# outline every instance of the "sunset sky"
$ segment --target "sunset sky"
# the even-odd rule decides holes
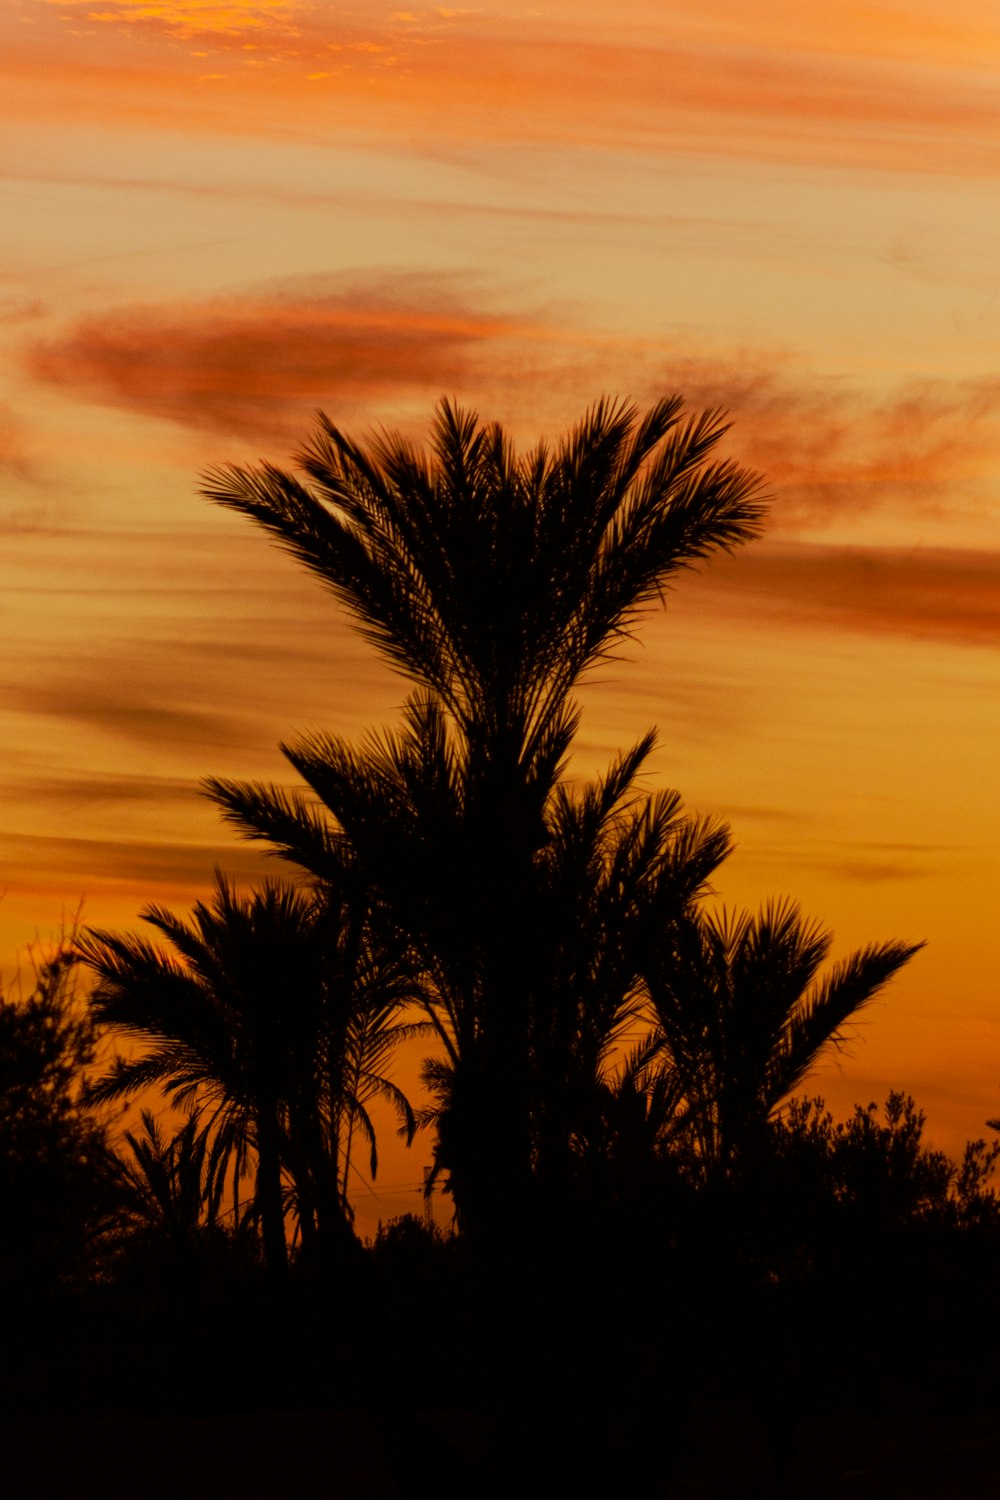
[[[1000,1110],[1000,998],[995,951],[1000,887],[1000,279],[1000,13],[994,0],[889,0],[880,5],[814,0],[581,0],[404,10],[320,0],[10,0],[0,8],[0,511],[4,660],[0,698],[0,966],[9,982],[21,944],[50,934],[80,905],[91,924],[128,927],[153,898],[185,910],[210,884],[213,863],[249,880],[262,868],[197,791],[204,775],[290,779],[276,745],[312,727],[353,734],[391,718],[406,691],[353,636],[331,599],[244,521],[197,498],[198,472],[216,462],[290,458],[318,406],[353,434],[383,423],[420,435],[442,393],[510,425],[522,443],[557,435],[603,391],[645,403],[673,390],[732,413],[729,452],[764,471],[774,498],[766,539],[684,581],[629,654],[588,686],[575,773],[592,773],[652,723],[661,731],[652,785],[676,785],[694,810],[727,815],[739,847],[718,881],[727,903],[791,894],[836,932],[838,954],[872,939],[926,939],[928,945],[867,1014],[849,1055],[812,1080],[838,1111],[903,1086],[927,1110],[934,1139],[952,1150]],[[399,1212],[418,1159],[392,1156],[378,1212]]]

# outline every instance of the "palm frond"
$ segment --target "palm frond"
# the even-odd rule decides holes
[[[801,1000],[789,1015],[781,1045],[776,1053],[772,1078],[769,1082],[769,1093],[774,1105],[799,1088],[823,1047],[841,1047],[845,1041],[844,1026],[863,1008],[880,995],[890,980],[925,945],[890,942],[869,945],[837,963],[819,985]]]

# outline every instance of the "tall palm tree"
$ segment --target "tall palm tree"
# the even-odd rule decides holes
[[[758,913],[689,910],[647,946],[642,961],[664,1067],[678,1075],[696,1140],[700,1168],[707,1177],[727,1173],[739,1157],[764,1142],[768,1118],[803,1080],[824,1050],[842,1045],[847,1024],[923,945],[892,942],[869,945],[834,964],[824,977],[818,975],[833,939],[820,925],[803,917],[796,903],[782,901],[766,904]]]
[[[208,786],[227,814],[251,837],[265,838],[317,873],[339,835],[346,837],[376,890],[434,974],[449,1023],[448,1043],[478,1102],[475,1153],[487,1205],[522,1201],[531,1165],[529,1050],[532,977],[542,958],[531,909],[535,864],[548,838],[547,809],[579,721],[571,694],[586,672],[626,640],[643,610],[659,600],[675,571],[757,535],[763,507],[757,475],[711,455],[727,427],[716,411],[684,420],[680,397],[670,397],[642,415],[628,403],[600,401],[558,446],[517,455],[504,431],[442,402],[429,456],[395,435],[378,435],[364,449],[324,418],[299,459],[308,483],[271,465],[218,469],[206,478],[207,497],[254,519],[322,580],[384,657],[416,686],[403,732],[359,754],[332,737],[315,737],[284,751],[334,817],[332,832],[303,799],[289,799],[276,789],[214,780]]]
[[[350,1229],[344,1182],[349,1170],[349,1130],[353,1121],[374,1140],[365,1102],[377,1091],[397,1106],[411,1135],[414,1123],[408,1103],[381,1069],[397,1035],[404,995],[398,964],[380,968],[369,940],[332,914],[330,902],[314,893],[272,880],[244,897],[218,873],[212,901],[196,904],[190,924],[157,905],[140,914],[172,945],[172,954],[139,936],[88,931],[79,939],[79,950],[98,976],[90,1002],[97,1019],[147,1049],[136,1059],[121,1059],[92,1090],[97,1099],[128,1097],[153,1085],[162,1088],[173,1106],[198,1108],[214,1140],[215,1160],[228,1157],[236,1184],[254,1161],[255,1197],[268,1264],[279,1274],[286,1269],[285,1188],[289,1184],[305,1239],[320,1233],[328,1242]]]
[[[442,402],[434,425],[432,460],[392,434],[375,438],[366,453],[320,414],[318,432],[300,457],[313,489],[273,466],[221,468],[209,474],[204,492],[211,500],[252,517],[319,576],[357,620],[360,629],[403,674],[440,700],[480,763],[479,774],[510,772],[510,759],[529,767],[550,737],[566,731],[566,698],[583,673],[628,634],[642,608],[660,599],[670,573],[756,534],[762,513],[757,476],[729,461],[706,462],[727,428],[716,411],[682,422],[682,399],[676,396],[661,401],[642,417],[629,403],[600,401],[553,453],[543,445],[519,457],[502,430]]]

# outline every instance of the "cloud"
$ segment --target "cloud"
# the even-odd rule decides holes
[[[665,362],[655,388],[681,390],[693,408],[721,407],[734,422],[727,446],[734,456],[763,472],[775,496],[771,523],[785,532],[815,526],[885,507],[930,517],[956,504],[972,509],[992,479],[1000,449],[1000,377],[910,382],[878,394],[853,388],[836,376],[824,377],[781,351],[733,350],[728,355],[707,358],[682,352]]]
[[[719,25],[718,17],[651,19],[648,4],[559,14],[550,8],[516,12],[431,8],[391,12],[373,4],[345,8],[263,1],[241,4],[171,0],[40,0],[33,9],[39,24],[11,34],[9,109],[37,111],[43,102],[77,116],[147,121],[244,134],[270,133],[279,117],[282,128],[322,139],[364,126],[425,150],[429,140],[561,142],[896,171],[996,176],[1000,105],[980,59],[996,46],[995,30],[985,21],[942,49],[915,43],[902,20],[869,37],[857,17],[834,27],[801,11],[765,28],[755,13],[753,28]],[[117,67],[107,67],[111,39]],[[198,108],[177,107],[195,97]]]
[[[3,832],[4,877],[14,887],[30,887],[39,881],[39,871],[58,869],[61,889],[88,896],[103,888],[123,889],[138,906],[146,897],[141,887],[150,886],[157,897],[171,888],[189,894],[207,886],[213,867],[220,864],[236,880],[259,880],[263,874],[289,874],[276,868],[274,858],[267,859],[254,846],[225,843],[180,842],[40,835]],[[47,876],[45,884],[50,892],[53,880]]]
[[[708,608],[712,601],[788,623],[812,623],[868,633],[891,634],[995,649],[1000,648],[1000,552],[978,552],[932,548],[856,548],[790,543],[766,543],[742,550],[737,557],[718,559],[697,581]]]
[[[936,872],[916,868],[898,861],[854,860],[847,859],[839,862],[835,860],[814,862],[814,867],[847,882],[874,884],[924,878]]]
[[[848,885],[880,885],[940,878],[944,867],[952,869],[965,852],[961,849],[930,844],[878,844],[855,840],[826,840],[818,844],[804,840],[791,840],[783,847],[757,845],[749,854],[743,846],[741,853],[744,860],[760,870],[769,872],[769,878],[784,882],[786,870],[798,874],[809,871]]]
[[[61,811],[85,805],[90,808],[127,807],[145,804],[154,805],[158,808],[181,806],[188,808],[198,793],[198,782],[178,776],[154,776],[119,772],[75,772],[71,774],[51,773],[33,780],[30,787],[32,805],[48,804]]]
[[[7,405],[0,403],[0,475],[4,474],[21,479],[31,478],[33,468],[27,454],[26,435],[23,425],[15,416]]]
[[[51,675],[44,684],[22,683],[9,685],[6,696],[9,709],[54,720],[68,722],[101,732],[116,741],[153,749],[168,743],[175,752],[181,747],[241,747],[257,734],[249,705],[244,715],[220,712],[215,706],[170,706],[157,700],[152,693],[126,683],[112,686],[99,679],[95,670],[93,681],[86,681],[86,668],[81,668],[71,682]]]
[[[690,409],[721,408],[734,424],[720,449],[760,472],[774,497],[770,526],[781,534],[814,531],[876,510],[932,520],[989,508],[1000,445],[1000,376],[961,380],[923,380],[873,393],[821,373],[782,349],[701,350],[692,336],[655,339],[619,338],[574,324],[567,308],[497,312],[473,295],[469,278],[412,273],[294,278],[212,300],[109,310],[71,325],[62,335],[30,345],[24,359],[36,380],[111,406],[227,437],[292,446],[300,440],[319,406],[344,425],[382,421],[423,431],[433,402],[444,392],[508,424],[520,442],[532,443],[542,431],[555,438],[602,391],[632,393],[641,405],[668,391],[681,391]]]
[[[517,329],[519,320],[482,313],[436,278],[417,276],[294,280],[241,296],[198,304],[128,309],[78,322],[62,339],[35,344],[27,359],[32,374],[46,383],[88,394],[98,401],[202,429],[251,436],[297,433],[319,404],[348,416],[392,395],[453,389],[468,381],[477,347]]]
[[[46,306],[40,298],[23,295],[7,295],[0,298],[0,324],[14,324],[34,321],[44,316],[48,310]]]
[[[147,28],[156,34],[187,40],[198,37],[209,37],[245,40],[247,36],[259,35],[266,40],[297,36],[296,13],[302,14],[303,6],[295,0],[209,0],[104,0],[103,5],[92,0],[39,0],[44,4],[57,6],[68,21],[131,31],[137,28]]]

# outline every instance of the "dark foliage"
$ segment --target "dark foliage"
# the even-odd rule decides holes
[[[67,948],[40,966],[33,990],[23,999],[0,995],[0,1198],[4,1225],[0,1241],[0,1282],[18,1298],[49,1294],[82,1281],[95,1272],[102,1241],[113,1219],[114,1195],[104,1123],[87,1102],[85,1081],[98,1047],[94,1022],[75,992],[75,958]]]
[[[442,402],[427,454],[388,434],[361,448],[325,419],[299,460],[309,484],[270,465],[217,471],[208,478],[207,497],[254,519],[319,577],[348,609],[362,633],[415,686],[401,733],[377,736],[360,751],[333,736],[316,735],[285,752],[331,817],[279,789],[212,780],[208,790],[247,836],[265,840],[322,879],[336,879],[343,847],[423,963],[450,1082],[437,1072],[439,1110],[458,1114],[453,1128],[441,1120],[442,1159],[464,1223],[485,1239],[501,1237],[509,1220],[497,1203],[528,1213],[536,1167],[564,1177],[574,1121],[549,1109],[565,1083],[551,1072],[561,1029],[587,1008],[587,995],[565,993],[565,980],[585,974],[597,1010],[584,1026],[591,1068],[631,998],[628,963],[613,953],[607,927],[568,883],[588,867],[607,870],[597,905],[636,906],[636,882],[657,882],[634,861],[630,891],[615,889],[616,868],[644,838],[658,867],[686,840],[675,813],[648,799],[629,829],[616,809],[650,745],[646,740],[588,805],[575,809],[557,793],[579,717],[571,694],[587,671],[614,652],[679,570],[757,534],[763,510],[758,476],[711,455],[726,427],[716,411],[684,419],[680,397],[670,397],[643,415],[626,403],[599,402],[557,447],[516,454],[503,430]],[[696,887],[725,851],[725,840],[705,829],[686,883]],[[580,954],[558,951],[569,919],[596,917],[595,934],[576,928],[589,950]],[[682,880],[665,890],[664,920],[675,914]],[[552,867],[562,832],[562,868]]]
[[[306,874],[240,895],[222,876],[186,922],[159,906],[141,914],[165,942],[92,931],[77,946],[97,976],[88,1014],[73,1008],[69,954],[45,968],[26,1002],[0,1001],[0,1278],[34,1314],[55,1290],[74,1292],[72,1318],[51,1320],[32,1368],[41,1403],[70,1388],[155,1419],[233,1410],[350,1411],[374,1443],[390,1495],[737,1493],[735,1485],[685,1490],[685,1473],[708,1468],[695,1434],[750,1423],[761,1436],[758,1493],[787,1494],[802,1430],[929,1401],[990,1405],[997,1377],[956,1378],[979,1320],[995,1343],[1000,1210],[992,1179],[1000,1144],[970,1143],[960,1164],[924,1144],[922,1113],[900,1092],[837,1123],[818,1100],[792,1098],[824,1049],[843,1045],[851,1021],[920,945],[875,943],[826,969],[831,936],[787,901],[742,914],[708,909],[710,881],[732,846],[725,824],[686,815],[677,792],[640,789],[652,732],[586,786],[565,777],[579,715],[571,694],[590,669],[616,651],[679,570],[756,535],[763,511],[756,476],[711,455],[725,428],[716,412],[685,419],[675,397],[646,412],[602,401],[556,448],[516,455],[503,431],[442,403],[427,454],[388,434],[361,448],[323,418],[295,477],[269,465],[213,473],[209,498],[252,518],[317,575],[413,689],[399,727],[357,745],[316,733],[284,751],[307,791],[212,780],[208,789],[230,820]],[[377,1167],[371,1099],[390,1102],[408,1139],[420,1122],[435,1132],[436,1167],[457,1205],[454,1235],[408,1214],[361,1247],[351,1225],[348,1173],[359,1144]],[[438,1042],[424,1073],[430,1098],[418,1118],[389,1077],[394,1047],[423,1030]],[[110,1152],[96,1105],[158,1087],[176,1114],[143,1113]],[[99,1022],[133,1047],[86,1089]]]
[[[79,939],[79,951],[98,977],[90,1003],[99,1021],[144,1049],[137,1057],[121,1058],[90,1092],[98,1099],[128,1097],[153,1085],[163,1089],[176,1107],[198,1110],[199,1125],[167,1147],[157,1138],[131,1143],[136,1165],[145,1171],[146,1186],[172,1214],[202,1212],[210,1223],[217,1220],[225,1175],[232,1181],[232,1228],[240,1229],[240,1186],[252,1171],[252,1202],[270,1266],[279,1275],[287,1271],[286,1215],[293,1214],[306,1251],[327,1253],[353,1238],[347,1188],[353,1144],[367,1142],[372,1172],[377,1166],[374,1132],[366,1106],[373,1096],[385,1098],[396,1108],[410,1137],[416,1125],[408,1102],[384,1071],[395,1045],[415,1030],[401,1015],[415,988],[403,955],[373,933],[367,911],[349,911],[325,894],[272,881],[245,897],[218,875],[213,901],[196,905],[191,924],[160,907],[142,914],[171,943],[172,953],[135,936],[88,931]],[[178,1197],[181,1165],[186,1164],[188,1180]]]

